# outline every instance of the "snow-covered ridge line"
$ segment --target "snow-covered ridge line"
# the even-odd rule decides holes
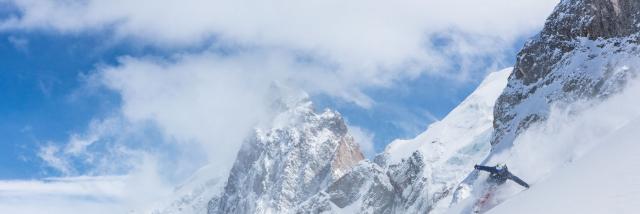
[[[411,140],[397,140],[388,146],[384,152],[376,157],[376,163],[364,162],[331,185],[304,203],[297,212],[302,213],[412,213],[441,212],[451,203],[453,190],[467,175],[473,168],[469,167],[485,158],[490,149],[489,141],[492,130],[492,121],[493,105],[506,84],[512,69],[508,68],[497,72],[490,73],[475,91],[442,120],[433,124],[423,133]]]
[[[491,125],[493,118],[493,107],[497,98],[502,92],[507,83],[507,77],[510,75],[513,68],[507,68],[500,71],[490,73],[474,91],[445,117],[441,120],[430,125],[426,131],[420,134],[416,138],[409,140],[396,140],[387,146],[384,152],[388,157],[388,164],[400,163],[401,159],[409,157],[414,151],[420,151],[425,155],[438,155],[429,150],[434,148],[429,144],[446,145],[449,154],[462,146],[468,145],[469,141],[475,138],[480,134],[491,130]]]

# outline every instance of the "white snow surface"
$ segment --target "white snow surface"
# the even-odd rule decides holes
[[[623,92],[602,102],[597,100],[579,102],[566,106],[553,108],[547,121],[531,127],[517,138],[511,148],[490,157],[488,161],[489,165],[500,162],[507,164],[513,173],[531,184],[531,188],[527,191],[513,182],[508,182],[500,187],[490,203],[496,206],[487,213],[636,213],[640,207],[640,171],[640,145],[637,141],[640,137],[640,102],[637,97],[640,92],[640,84],[634,80]],[[472,192],[465,200],[452,207],[447,213],[469,213],[472,206],[482,193],[481,189],[486,177],[485,173],[470,187]]]
[[[569,116],[570,122],[557,114],[552,122],[530,131],[517,141],[510,160],[519,161],[518,168],[521,174],[526,176],[534,182],[532,188],[506,201],[488,213],[637,213],[640,208],[640,151],[640,112],[637,97],[640,92],[640,84],[636,83],[622,94],[574,117]],[[536,137],[538,142],[550,142],[543,145],[533,145],[531,137]],[[534,154],[527,157],[522,156],[525,150]],[[539,148],[552,144],[560,144],[551,148]],[[551,130],[558,127],[557,131]]]
[[[431,124],[425,132],[410,140],[396,140],[386,147],[385,152],[388,156],[390,165],[401,162],[402,159],[410,156],[414,151],[419,151],[424,155],[426,160],[442,157],[451,157],[463,147],[472,145],[474,141],[482,141],[489,140],[484,136],[492,132],[493,111],[493,107],[497,98],[502,92],[507,83],[507,80],[513,68],[508,68],[495,72],[489,74],[472,94],[471,94],[445,117],[443,120]],[[488,151],[488,144],[480,148]]]
[[[595,148],[579,160],[560,168],[553,175],[537,184],[528,191],[522,193],[498,206],[489,212],[493,214],[528,213],[627,213],[637,213],[640,208],[640,163],[640,144],[637,140],[640,136],[640,120],[636,120],[605,139]]]
[[[466,178],[469,173],[473,171],[473,164],[480,162],[485,159],[491,150],[490,139],[493,129],[492,125],[494,104],[506,85],[513,68],[507,68],[488,75],[473,93],[472,93],[443,119],[429,126],[427,130],[412,140],[397,140],[388,145],[383,154],[385,157],[387,166],[401,166],[405,164],[402,160],[408,160],[414,152],[418,151],[422,157],[424,164],[420,175],[424,183],[422,187],[416,186],[401,190],[404,197],[410,197],[414,194],[419,194],[417,201],[425,201],[402,205],[402,211],[407,213],[422,212],[429,209],[433,213],[442,213],[447,209],[453,198],[453,189]]]

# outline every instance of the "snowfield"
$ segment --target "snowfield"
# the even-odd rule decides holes
[[[488,166],[497,163],[507,163],[511,172],[533,185],[530,189],[525,191],[515,183],[509,181],[497,191],[491,203],[496,206],[487,213],[637,213],[640,208],[640,148],[640,110],[637,96],[640,92],[640,84],[636,81],[622,93],[600,103],[596,101],[576,103],[564,108],[554,108],[546,122],[532,127],[517,138],[512,148],[490,158]],[[447,213],[469,213],[470,208],[480,195],[471,191],[465,200],[451,208]],[[477,188],[483,186],[486,176],[481,173],[480,177],[473,186]]]
[[[640,133],[640,119],[636,119],[631,123],[617,131],[604,140],[600,144],[579,160],[568,164],[560,168],[546,179],[536,184],[529,190],[521,193],[490,211],[490,214],[533,213],[638,213],[640,209],[640,162],[640,145],[638,141]]]
[[[636,80],[625,92],[574,116],[568,110],[552,116],[549,122],[526,133],[517,140],[511,160],[523,174],[534,182],[531,189],[523,192],[493,209],[490,213],[637,213],[640,209],[640,132],[640,101],[636,98],[640,93],[640,85]],[[533,146],[534,141],[543,145]],[[523,155],[527,151],[532,155]]]

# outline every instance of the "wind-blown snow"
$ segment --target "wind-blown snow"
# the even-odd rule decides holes
[[[539,183],[529,190],[507,201],[489,212],[493,214],[510,213],[637,213],[640,208],[640,163],[640,145],[637,141],[640,131],[640,118],[636,118],[633,122],[615,132],[609,137],[602,140],[600,144],[579,160],[560,168],[553,175]]]
[[[640,166],[640,145],[637,141],[640,137],[640,101],[637,101],[637,96],[640,92],[640,84],[636,81],[621,94],[612,97],[601,103],[596,100],[575,103],[561,108],[553,108],[548,119],[544,123],[533,126],[518,137],[511,148],[493,156],[488,161],[489,165],[499,162],[507,164],[511,172],[533,185],[528,191],[521,192],[523,188],[509,182],[501,187],[491,202],[499,205],[489,213],[636,213],[640,206],[640,173],[636,171]],[[449,213],[464,213],[480,195],[470,195],[470,197],[453,208]],[[481,188],[485,179],[481,178],[476,180],[475,188]]]
[[[511,159],[522,173],[535,183],[530,190],[521,193],[495,208],[489,213],[637,213],[640,208],[640,145],[640,111],[637,96],[640,92],[640,85],[636,83],[624,93],[578,115],[566,117],[557,115],[544,126],[530,131],[517,141]],[[545,145],[533,146],[533,138]],[[524,151],[528,151],[531,155],[523,156]],[[559,145],[546,148],[554,143]]]

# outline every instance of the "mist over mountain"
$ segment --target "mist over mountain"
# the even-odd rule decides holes
[[[286,0],[270,1],[189,0],[173,1],[133,0],[0,0],[0,131],[0,213],[41,214],[127,213],[132,214],[284,214],[357,213],[367,214],[426,213],[637,213],[640,208],[640,98],[640,0],[428,0],[406,1],[335,0],[313,1]]]

